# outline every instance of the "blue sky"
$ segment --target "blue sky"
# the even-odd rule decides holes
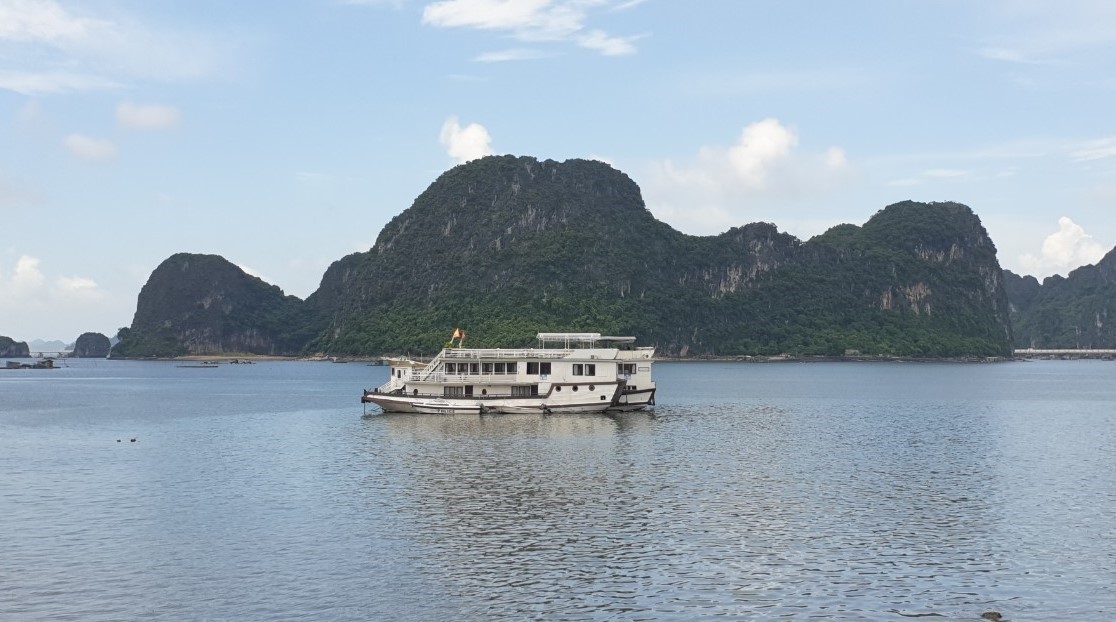
[[[157,264],[175,252],[216,253],[300,298],[313,292],[330,261],[371,247],[379,231],[445,169],[488,153],[605,160],[637,181],[652,214],[688,234],[713,234],[748,222],[767,221],[805,240],[840,222],[860,224],[889,203],[906,200],[963,202],[976,210],[997,245],[1002,267],[1041,277],[1093,263],[1116,243],[1116,3],[1105,1],[953,0],[836,2],[713,0],[309,0],[282,2],[127,0],[0,0],[0,335],[73,341],[83,331],[114,332],[131,322],[139,290]]]

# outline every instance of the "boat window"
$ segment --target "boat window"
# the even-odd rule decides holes
[[[517,374],[518,364],[514,362],[506,363],[506,374],[513,375]]]
[[[469,369],[468,373],[473,374],[479,374],[480,367],[479,363],[469,363]]]
[[[488,374],[492,374],[494,370],[494,363],[483,363],[483,373]],[[502,364],[496,364],[501,366],[502,368]]]
[[[578,385],[574,385],[572,388],[573,391],[576,392],[579,390],[579,386]]]
[[[591,385],[593,384],[589,385],[589,389],[590,391],[594,391],[595,389],[595,385]]]
[[[448,386],[444,388],[444,397],[460,397],[465,395],[465,387],[459,386]]]
[[[539,362],[539,373],[547,375],[551,374],[551,362]]]
[[[471,385],[466,385],[464,388],[464,395],[467,396],[472,396],[473,394],[473,386]]]
[[[576,363],[572,365],[572,375],[579,376],[583,375],[583,364]]]
[[[636,373],[636,364],[632,363],[623,363],[619,365],[619,372],[622,374],[626,374],[630,375]]]
[[[535,375],[539,374],[539,362],[527,362],[527,375]]]
[[[585,376],[596,376],[595,368],[595,364],[585,364]]]
[[[456,374],[456,363],[450,363],[448,362],[444,364],[444,370],[446,374]]]

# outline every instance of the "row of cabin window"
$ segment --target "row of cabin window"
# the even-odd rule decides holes
[[[444,373],[448,375],[461,374],[459,375],[476,374],[513,375],[518,374],[518,364],[513,362],[505,363],[459,363],[445,362],[444,367]],[[527,375],[548,375],[552,373],[552,364],[548,362],[526,362]],[[573,363],[572,368],[572,376],[596,376],[596,364]]]
[[[465,375],[468,374],[475,374],[516,375],[518,371],[517,363],[513,362],[505,363],[456,363],[448,362],[444,364],[444,373],[452,375],[457,374]]]
[[[451,386],[443,387],[445,397],[457,397],[474,396],[473,385],[467,385],[465,386]],[[534,396],[539,395],[539,389],[537,384],[533,385],[516,385],[511,387],[511,396],[515,397]],[[487,390],[482,388],[481,395],[487,395]]]

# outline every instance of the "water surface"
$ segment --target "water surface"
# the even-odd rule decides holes
[[[928,614],[966,621],[994,609],[1010,620],[1101,620],[1116,611],[1116,363],[1096,361],[1036,362],[989,365],[874,363],[759,364],[659,363],[659,404],[653,412],[605,416],[485,416],[361,415],[360,391],[386,381],[386,369],[367,365],[285,362],[200,369],[170,363],[93,360],[54,370],[0,371],[0,620],[210,619],[574,620],[817,619],[903,620]]]

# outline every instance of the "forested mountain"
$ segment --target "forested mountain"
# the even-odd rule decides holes
[[[17,342],[9,337],[0,335],[0,357],[26,358],[30,356],[29,345],[25,342]]]
[[[1116,248],[1095,264],[1078,268],[1065,277],[1057,275],[1046,278],[1041,284],[1033,276],[1019,276],[1004,270],[1005,284],[1011,304],[1011,316],[1017,347],[1047,349],[1078,348],[1116,349]]]
[[[311,322],[303,315],[304,303],[296,297],[283,295],[282,290],[242,271],[239,267],[216,255],[179,253],[168,258],[157,267],[139,294],[136,311],[131,327],[122,329],[118,335],[121,340],[112,350],[112,355],[118,357],[168,356],[230,352],[260,354],[297,354],[311,336]]]
[[[529,345],[538,331],[584,331],[634,335],[666,354],[843,354],[849,352],[906,356],[1009,355],[1011,347],[1008,307],[994,246],[972,210],[956,203],[901,203],[884,208],[861,227],[843,224],[804,243],[766,223],[754,223],[710,237],[687,236],[656,220],[645,207],[638,186],[624,174],[596,160],[542,161],[526,157],[492,156],[448,170],[383,229],[372,249],[335,261],[305,304],[281,295],[263,300],[266,284],[256,283],[257,302],[245,301],[220,315],[196,309],[211,295],[203,287],[175,288],[178,303],[156,307],[150,299],[166,288],[152,285],[172,272],[161,265],[142,292],[129,341],[141,337],[158,346],[197,352],[200,346],[247,352],[244,338],[234,343],[199,335],[236,321],[238,334],[269,335],[271,351],[296,350],[334,354],[434,353],[457,326],[467,329],[471,346]],[[189,306],[191,323],[180,315]]]
[[[87,332],[80,335],[76,341],[71,356],[75,358],[104,358],[109,354],[111,347],[111,342],[108,337],[100,333],[91,332]]]

